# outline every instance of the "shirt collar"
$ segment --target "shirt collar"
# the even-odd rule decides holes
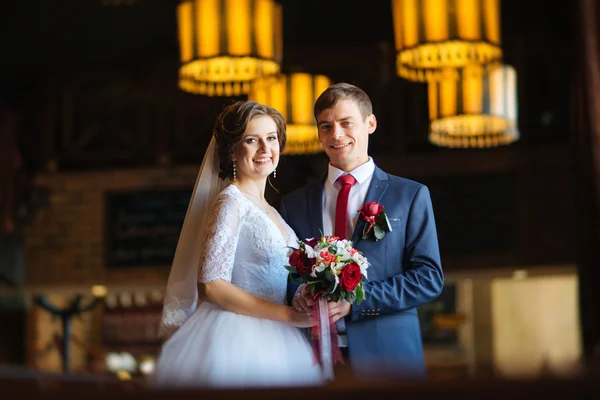
[[[357,181],[357,183],[361,184],[367,180],[374,173],[375,167],[373,160],[370,156],[368,161],[353,170],[349,172]],[[340,176],[341,176],[347,173],[331,165],[331,162],[328,167],[328,173],[327,180],[332,186]]]

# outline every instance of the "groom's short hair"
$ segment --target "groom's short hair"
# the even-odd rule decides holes
[[[355,101],[358,106],[364,120],[373,113],[371,100],[367,94],[360,88],[354,85],[346,83],[337,83],[328,88],[319,96],[314,105],[314,115],[316,120],[321,112],[334,106],[341,100],[345,100],[347,99]]]

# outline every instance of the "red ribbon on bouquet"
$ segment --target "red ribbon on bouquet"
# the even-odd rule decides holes
[[[313,318],[314,324],[311,329],[312,343],[312,347],[316,362],[321,364],[324,376],[326,380],[333,380],[334,376],[333,365],[339,363],[344,364],[343,358],[338,343],[338,334],[335,323],[332,322],[329,312],[328,301],[325,296],[315,295],[313,305]]]

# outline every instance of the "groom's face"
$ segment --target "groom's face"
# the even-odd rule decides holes
[[[376,120],[373,114],[364,118],[357,103],[351,99],[344,99],[337,102],[333,107],[323,110],[317,117],[319,139],[332,165],[344,171],[348,172],[367,162],[369,158],[368,153],[368,145],[369,135],[376,130]]]

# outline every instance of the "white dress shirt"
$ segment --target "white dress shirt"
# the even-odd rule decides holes
[[[346,239],[350,240],[359,216],[358,212],[363,206],[372,177],[375,167],[373,160],[369,156],[369,161],[353,170],[349,172],[357,181],[352,187],[350,191],[348,201],[346,229]],[[329,164],[328,174],[327,179],[324,185],[323,206],[323,235],[333,235],[335,223],[337,197],[341,186],[337,179],[347,173]]]
[[[358,211],[363,207],[375,167],[373,160],[370,156],[368,162],[360,166],[349,172],[357,181],[352,187],[349,194],[346,221],[346,239],[350,240],[359,217]],[[329,164],[327,179],[324,184],[323,207],[323,235],[333,235],[335,223],[337,197],[341,186],[337,179],[347,173]],[[345,322],[343,318],[335,322],[339,333],[345,333]],[[339,337],[339,346],[347,346],[346,335]]]

